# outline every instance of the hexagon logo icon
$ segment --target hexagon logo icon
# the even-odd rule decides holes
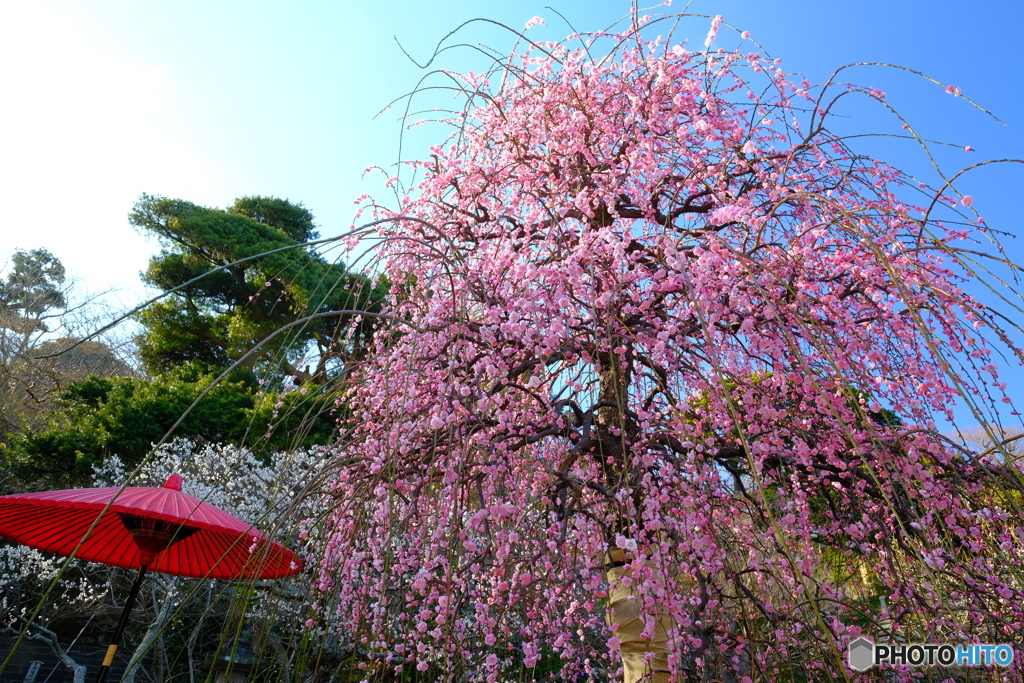
[[[874,663],[874,644],[871,640],[861,637],[850,642],[848,646],[848,662],[850,667],[855,670],[862,672],[872,667]]]

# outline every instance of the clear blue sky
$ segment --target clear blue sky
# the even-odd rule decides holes
[[[124,218],[140,192],[163,194],[221,207],[242,194],[274,194],[306,203],[328,235],[352,222],[352,199],[363,191],[362,169],[395,159],[398,128],[395,115],[372,119],[385,103],[409,90],[422,73],[395,46],[396,35],[414,56],[426,56],[438,39],[467,18],[487,16],[519,29],[536,13],[549,25],[532,29],[531,36],[555,38],[568,32],[552,11],[522,0],[484,3],[462,0],[377,2],[182,0],[7,1],[0,4],[0,77],[4,106],[0,108],[0,260],[16,248],[48,247],[90,288],[123,287],[127,301],[154,246],[134,234]],[[1006,129],[957,100],[906,75],[866,69],[857,74],[860,81],[879,85],[928,135],[976,147],[974,156],[946,155],[950,167],[987,157],[1024,156],[1024,115],[1020,73],[1024,65],[1024,3],[996,0],[961,3],[919,0],[824,2],[805,0],[697,0],[691,11],[723,15],[793,69],[820,80],[837,66],[854,61],[888,61],[923,70],[958,86],[1010,124]],[[987,218],[1013,221],[1024,171],[1003,169],[963,183]],[[601,29],[628,11],[624,1],[573,1],[553,5],[579,29]],[[468,42],[509,43],[499,32],[477,25],[459,34]],[[901,163],[912,148],[905,143],[888,143],[877,151]],[[707,27],[693,23],[693,43],[700,44]],[[864,118],[865,130],[893,124]]]
[[[245,194],[270,194],[303,202],[317,216],[323,235],[332,235],[352,223],[353,199],[371,186],[360,178],[365,167],[395,160],[399,127],[394,114],[373,118],[386,103],[410,90],[423,73],[397,49],[395,35],[415,57],[427,57],[438,39],[467,19],[484,16],[520,29],[533,14],[544,18],[548,26],[531,29],[531,38],[560,38],[570,31],[542,2],[445,0],[376,2],[193,0],[162,2],[134,0],[6,0],[0,4],[0,188],[0,263],[16,248],[49,248],[90,291],[118,287],[125,304],[141,298],[137,275],[157,246],[132,232],[125,216],[142,191],[220,207]],[[949,149],[940,157],[951,171],[983,158],[1024,157],[1024,96],[1022,90],[1024,3],[1011,0],[976,0],[967,4],[930,0],[694,0],[691,12],[718,14],[759,42],[790,71],[801,71],[817,83],[842,64],[858,61],[891,62],[922,70],[961,89],[1010,124],[1006,128],[935,86],[905,74],[878,69],[862,69],[851,78],[886,90],[889,103],[905,112],[924,135],[975,147],[975,154]],[[1021,232],[1018,208],[1024,169],[1006,167],[971,176],[961,186],[992,226]],[[553,6],[581,30],[602,29],[628,12],[629,4],[617,0],[557,1]],[[870,106],[849,109],[851,130],[898,132],[899,126]],[[868,148],[900,166],[920,168],[923,160],[911,144],[891,141]],[[479,23],[460,32],[461,39],[506,48],[512,39]],[[693,22],[683,33],[700,46],[708,24]],[[1011,254],[1024,255],[1023,247],[1011,242]],[[669,11],[684,9],[679,0]]]

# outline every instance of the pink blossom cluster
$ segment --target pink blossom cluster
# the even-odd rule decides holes
[[[987,308],[963,292],[963,265],[949,241],[968,232],[943,233],[923,211],[900,200],[909,181],[897,170],[854,152],[805,111],[827,110],[809,84],[790,83],[775,61],[721,50],[691,53],[667,39],[645,42],[627,32],[605,52],[545,43],[509,61],[500,77],[466,79],[467,107],[451,139],[417,167],[422,180],[398,206],[364,205],[377,218],[396,218],[382,228],[381,262],[393,286],[387,314],[406,323],[379,330],[373,354],[357,372],[338,448],[345,459],[333,482],[332,534],[322,549],[320,589],[330,595],[342,632],[354,638],[360,668],[429,671],[442,680],[507,680],[540,666],[571,680],[615,675],[620,639],[605,623],[606,557],[612,547],[626,553],[635,598],[645,606],[649,634],[659,618],[670,624],[672,673],[682,680],[802,675],[808,680],[855,675],[843,669],[846,643],[863,632],[918,641],[1019,641],[1024,617],[1019,483],[993,458],[980,458],[940,434],[935,423],[965,391],[983,402],[999,394],[990,337],[1003,338]],[[708,49],[722,20],[714,19]]]

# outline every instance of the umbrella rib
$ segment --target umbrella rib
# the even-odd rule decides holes
[[[122,522],[121,514],[137,515],[165,521],[174,526],[195,528],[195,532],[158,553],[152,571],[204,578],[275,578],[295,573],[299,566],[293,553],[252,526],[213,505],[181,491],[181,479],[177,477],[160,488],[134,487],[66,490],[0,497],[0,537],[62,555],[74,554],[79,560],[99,562],[129,568],[136,568],[143,553],[136,538]]]
[[[80,525],[84,523],[88,524],[90,520],[87,516],[78,515],[79,519],[72,520],[77,527],[73,525],[69,527],[66,522],[60,524],[59,515],[47,509],[41,508],[45,516],[43,520],[35,519],[33,524],[22,532],[35,544],[62,545],[71,542],[77,543],[82,540],[83,533]],[[30,510],[26,510],[26,519],[32,519]]]

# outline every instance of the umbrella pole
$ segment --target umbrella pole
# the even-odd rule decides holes
[[[147,569],[147,564],[142,564],[139,569],[136,579],[131,589],[115,631],[96,679],[96,683],[104,683],[114,659],[120,641],[128,620],[129,614],[137,597],[143,579]]]

